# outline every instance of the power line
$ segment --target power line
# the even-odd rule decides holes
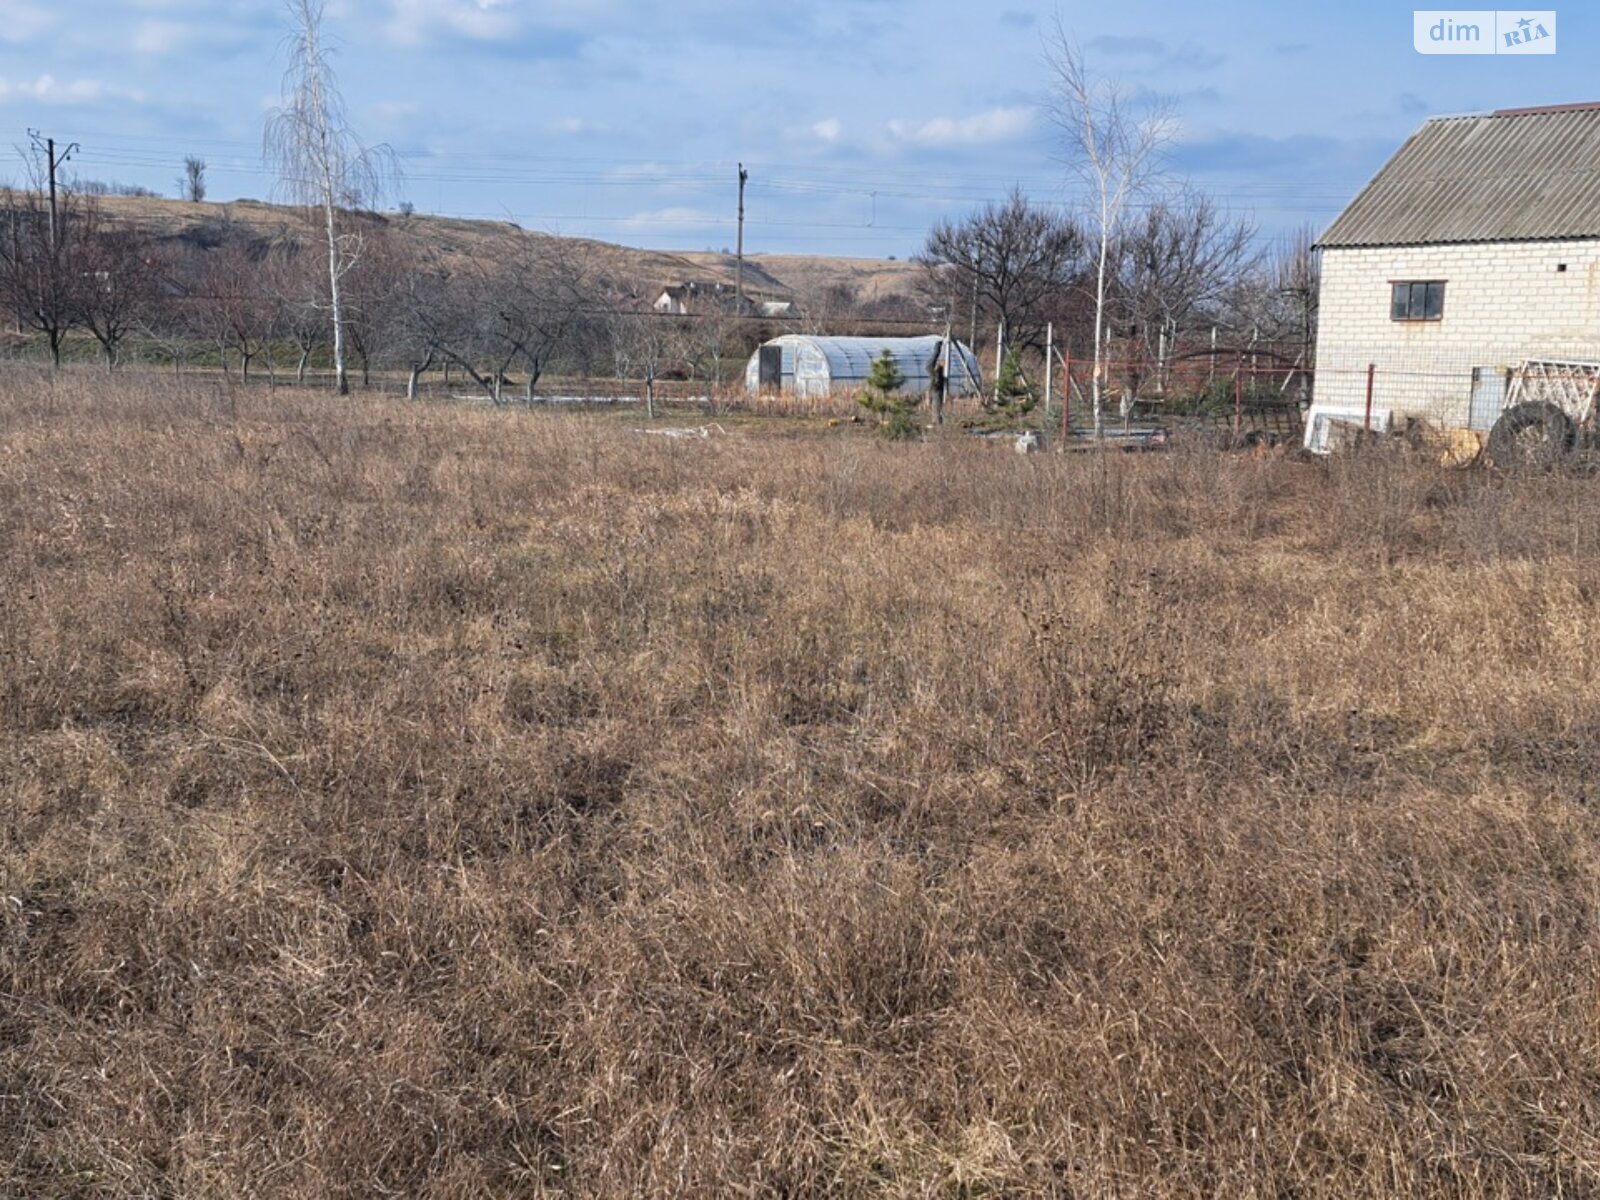
[[[724,176],[725,163],[655,160],[632,162],[603,159],[498,153],[462,155],[430,151],[399,153],[400,159],[442,164],[442,170],[411,169],[405,177],[432,182],[550,182],[623,187],[645,184],[700,184],[714,187]],[[1001,198],[997,177],[1043,191],[1061,186],[1060,174],[1005,174],[915,170],[875,164],[871,169],[810,163],[806,170],[824,178],[793,178],[791,166],[750,162],[747,167],[762,168],[763,189],[827,193],[961,199]],[[1307,198],[1345,201],[1351,190],[1331,183],[1246,178],[1211,187],[1208,191],[1225,196]],[[96,148],[92,160],[120,165],[166,167],[172,160],[165,154],[113,145]],[[250,174],[270,174],[255,156],[214,159],[218,168]],[[173,145],[192,148],[199,140],[162,139]],[[597,164],[602,170],[573,169],[572,164]]]
[[[925,234],[930,221],[878,223],[875,212],[881,199],[903,206],[976,205],[1004,200],[995,178],[952,171],[917,172],[913,178],[902,168],[876,165],[870,168],[811,163],[802,176],[791,167],[776,167],[749,188],[753,198],[806,197],[867,201],[873,210],[857,219],[839,219],[837,205],[828,213],[807,219],[763,216],[759,203],[750,218],[753,226],[775,232],[786,245],[834,246],[854,242],[883,243],[887,234]],[[412,157],[435,168],[409,172],[407,179],[434,185],[530,187],[617,192],[666,190],[681,196],[714,196],[722,177],[709,162],[657,161],[637,162],[507,153],[461,154],[414,151]],[[1334,215],[1343,208],[1349,193],[1321,184],[1260,179],[1236,181],[1208,192],[1217,211],[1232,215],[1253,215],[1263,211],[1315,220]],[[572,223],[579,227],[612,226],[643,229],[696,231],[695,240],[724,225],[712,212],[593,212],[585,202],[577,212],[562,206],[534,212],[448,210],[440,215],[469,219],[509,219],[521,223]],[[136,135],[105,135],[107,143],[76,155],[80,167],[100,169],[166,169],[171,159],[153,146],[247,145],[222,139],[185,139]],[[264,178],[275,177],[255,158],[211,157],[213,171]],[[1047,199],[1032,200],[1036,205],[1069,212],[1080,207],[1071,200]],[[1261,245],[1289,243],[1292,235],[1270,233],[1257,238]],[[1059,176],[1025,175],[1019,178],[1058,187]]]

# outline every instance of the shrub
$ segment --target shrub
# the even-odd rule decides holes
[[[1021,363],[1020,349],[1015,347],[1004,356],[994,391],[984,399],[984,411],[1005,425],[1013,425],[1034,410],[1037,400],[1033,387],[1024,374]]]
[[[920,431],[912,415],[921,397],[902,392],[905,380],[891,352],[886,348],[873,363],[859,401],[862,407],[880,417],[879,434],[889,440],[905,440],[916,437]]]

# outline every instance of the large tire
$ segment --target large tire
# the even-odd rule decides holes
[[[1497,467],[1504,469],[1549,468],[1565,460],[1575,447],[1577,430],[1571,419],[1555,405],[1544,402],[1530,402],[1517,405],[1503,413],[1491,430],[1486,447],[1489,460]]]

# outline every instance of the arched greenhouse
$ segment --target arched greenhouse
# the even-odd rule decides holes
[[[865,384],[875,359],[888,350],[904,380],[901,390],[910,394],[929,391],[930,370],[936,357],[943,355],[944,339],[940,337],[881,338],[786,335],[761,345],[747,364],[746,383],[749,394],[780,393],[806,398],[825,398],[835,393],[858,390]],[[977,395],[982,391],[981,371],[975,355],[959,341],[950,342],[948,396]]]

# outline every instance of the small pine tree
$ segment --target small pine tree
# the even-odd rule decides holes
[[[886,348],[873,364],[860,397],[860,405],[880,417],[879,433],[890,440],[904,440],[916,436],[918,428],[911,414],[920,398],[900,392],[906,380],[898,368],[891,352]]]
[[[1037,404],[1037,398],[1022,369],[1019,350],[1014,347],[1003,359],[994,394],[985,404],[986,411],[1008,423],[1014,423],[1031,412]]]

